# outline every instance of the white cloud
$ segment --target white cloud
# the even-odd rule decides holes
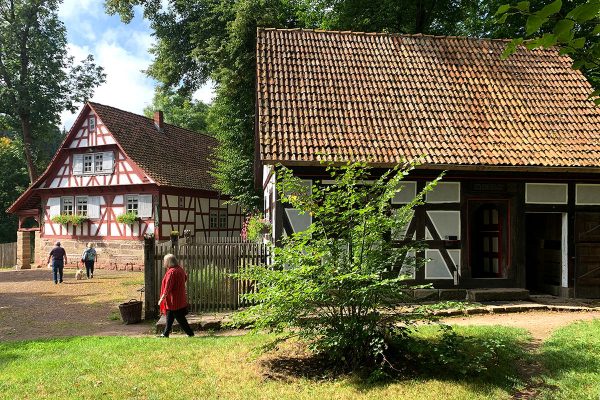
[[[59,18],[64,21],[71,19],[80,17],[84,14],[93,14],[99,12],[103,12],[102,2],[95,0],[63,0],[59,7],[58,12]]]
[[[215,97],[214,82],[209,80],[208,82],[193,93],[192,98],[195,100],[199,100],[205,103],[211,103]]]

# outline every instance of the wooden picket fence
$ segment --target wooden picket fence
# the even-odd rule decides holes
[[[234,310],[249,305],[242,295],[256,290],[254,282],[246,280],[239,280],[230,275],[243,271],[250,266],[257,265],[268,265],[270,256],[268,246],[264,244],[244,241],[237,238],[219,238],[221,239],[195,241],[189,240],[183,240],[174,246],[169,242],[155,244],[153,259],[154,275],[152,292],[157,302],[160,291],[161,280],[165,273],[163,258],[166,254],[172,253],[176,255],[188,275],[187,288],[188,302],[192,313],[215,312]]]
[[[0,244],[0,267],[15,267],[17,260],[17,243],[15,242],[13,243],[4,243]]]

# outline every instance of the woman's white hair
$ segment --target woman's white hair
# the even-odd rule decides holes
[[[164,256],[164,262],[166,265],[170,267],[178,265],[178,261],[177,257],[173,254],[168,254]]]

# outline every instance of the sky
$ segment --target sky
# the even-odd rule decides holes
[[[128,24],[121,23],[119,16],[109,16],[104,12],[103,0],[64,0],[59,9],[59,17],[65,24],[67,30],[69,51],[76,61],[82,61],[89,53],[93,55],[97,64],[103,67],[107,81],[96,89],[91,99],[96,102],[112,106],[136,113],[142,113],[144,108],[151,103],[156,82],[142,72],[150,65],[152,58],[147,49],[155,42],[148,21],[143,19],[141,10],[137,9],[135,18]],[[212,101],[213,93],[211,84],[207,84],[194,94],[194,98],[207,102]],[[69,129],[77,115],[66,111],[61,116],[62,127]]]

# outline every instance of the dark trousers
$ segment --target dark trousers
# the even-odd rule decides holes
[[[95,261],[93,260],[87,260],[84,262],[86,269],[87,278],[90,278],[90,274],[93,275],[94,271],[94,265]]]
[[[163,336],[168,337],[171,332],[174,321],[176,319],[183,331],[189,336],[194,336],[194,332],[189,325],[186,318],[187,308],[184,308],[176,310],[166,310],[166,323],[165,328],[163,332]]]
[[[62,282],[63,282],[63,275],[64,263],[61,259],[61,261],[57,260],[53,260],[52,263],[53,279],[55,283]]]

